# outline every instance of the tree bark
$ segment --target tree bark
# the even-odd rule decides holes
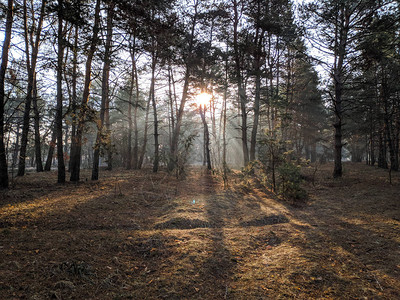
[[[144,159],[146,152],[147,142],[148,124],[148,119],[150,107],[151,99],[151,95],[149,95],[149,96],[146,107],[145,121],[143,138],[143,142],[139,158],[138,163],[138,169],[141,169],[143,165]]]
[[[2,57],[0,69],[0,189],[4,189],[8,188],[8,169],[6,151],[4,141],[4,124],[5,86],[5,75],[8,63],[8,55],[10,46],[12,29],[13,17],[13,0],[8,0],[7,9],[7,13],[5,31],[5,35],[2,50]]]
[[[48,154],[45,165],[44,171],[50,171],[53,159],[54,151],[56,143],[57,135],[57,130],[54,124],[53,132],[52,133],[51,140],[49,144],[49,149]]]
[[[139,101],[140,93],[139,86],[138,73],[136,65],[136,61],[133,54],[133,59],[132,61],[133,63],[135,84],[136,96],[134,107],[134,115],[133,120],[134,136],[133,157],[133,168],[138,170],[139,166],[139,150],[138,141],[139,137],[138,126],[137,120],[138,116]]]
[[[62,129],[63,115],[62,111],[63,105],[62,83],[63,61],[64,52],[63,31],[63,20],[62,16],[63,6],[63,0],[59,0],[58,5],[58,38],[57,71],[57,99],[56,112],[55,123],[57,143],[58,182],[59,183],[64,183],[66,175],[65,174],[65,168],[63,146],[63,133]]]
[[[150,90],[152,102],[153,109],[153,113],[154,135],[154,155],[153,168],[153,172],[157,172],[159,167],[159,143],[158,136],[159,138],[158,129],[158,122],[157,109],[155,97],[155,70],[157,62],[156,54],[155,54],[153,50],[152,57],[152,71],[151,86]],[[154,44],[153,47],[155,47]]]
[[[378,163],[378,167],[380,168],[387,169],[388,167],[386,153],[387,153],[386,142],[386,136],[384,128],[383,128],[379,134],[379,144]]]
[[[131,55],[132,61],[131,77],[131,81],[129,90],[128,111],[128,135],[127,156],[127,165],[126,169],[128,170],[132,169],[132,138],[133,126],[132,113],[133,99],[134,79],[135,78],[134,71],[135,73],[134,66],[134,55]]]
[[[207,169],[210,170],[212,169],[210,153],[210,149],[209,145],[210,141],[209,134],[208,126],[205,117],[205,106],[203,111],[201,104],[200,106],[200,113],[204,128],[205,146],[205,153],[206,157]]]
[[[261,57],[263,45],[262,43],[264,36],[265,31],[260,29],[258,24],[256,24],[257,28],[256,29],[256,34],[254,44],[256,45],[254,53],[254,61],[256,78],[255,79],[255,85],[256,83],[255,92],[254,106],[253,108],[254,112],[253,125],[251,134],[250,149],[250,160],[253,161],[256,159],[256,152],[257,134],[259,122],[260,101],[261,93]],[[260,22],[261,8],[259,0],[257,3],[257,23]]]
[[[77,70],[78,66],[78,44],[79,28],[77,24],[75,26],[74,43],[73,52],[72,65],[73,63],[72,75],[72,99],[71,97],[72,103],[71,102],[72,110],[72,115],[71,136],[71,141],[73,141],[74,141],[76,136],[77,114],[77,80],[78,74]],[[72,159],[71,158],[73,149],[73,143],[71,142],[70,151],[70,159],[68,165],[68,170],[70,173],[71,167],[71,163]]]
[[[169,105],[170,115],[169,120],[170,118],[169,135],[169,142],[171,147],[172,141],[172,132],[174,132],[175,128],[175,116],[174,103],[176,103],[176,97],[175,93],[172,92],[173,78],[172,69],[170,63],[168,66],[168,76],[169,96]]]
[[[33,100],[34,122],[34,127],[35,147],[36,167],[36,171],[39,172],[43,172],[43,167],[41,151],[41,147],[40,126],[40,116],[37,102],[38,100],[37,89],[36,78],[34,82],[33,95]]]

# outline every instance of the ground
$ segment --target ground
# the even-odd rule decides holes
[[[400,175],[394,172],[391,185],[386,171],[359,164],[345,164],[343,179],[334,179],[330,176],[332,166],[328,165],[303,170],[309,200],[298,204],[280,198],[261,186],[243,186],[238,175],[230,174],[229,189],[224,190],[218,177],[200,168],[191,169],[184,180],[178,180],[165,172],[153,173],[149,170],[101,172],[101,179],[97,182],[89,181],[89,173],[83,173],[83,183],[56,185],[56,173],[31,174],[14,180],[11,189],[0,195],[0,299],[400,299]]]

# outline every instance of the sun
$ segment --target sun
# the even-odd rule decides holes
[[[205,105],[209,104],[209,100],[210,101],[212,96],[210,94],[206,93],[202,93],[196,96],[196,102],[198,105],[207,106]]]

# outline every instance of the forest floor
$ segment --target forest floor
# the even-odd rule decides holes
[[[310,179],[313,171],[305,168],[305,186],[310,198],[301,205],[294,205],[278,198],[266,189],[246,186],[240,183],[239,176],[232,174],[229,189],[224,190],[219,178],[199,168],[192,168],[184,180],[178,180],[164,172],[153,174],[150,170],[101,172],[101,178],[97,183],[86,179],[90,174],[83,172],[83,182],[56,185],[56,173],[30,174],[14,181],[12,189],[0,195],[0,299],[400,299],[400,173],[393,174],[393,184],[389,185],[387,171],[363,165],[346,163],[343,179],[332,179],[330,164],[319,167],[313,185]]]

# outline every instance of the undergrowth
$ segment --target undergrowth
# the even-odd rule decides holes
[[[276,169],[276,177],[275,188],[272,178],[271,171],[260,161],[256,160],[251,162],[245,167],[241,171],[239,174],[239,178],[238,187],[244,192],[249,192],[255,188],[263,188],[272,192],[282,199],[294,202],[300,202],[305,201],[308,197],[306,190],[302,187],[303,181],[303,177],[301,173],[301,166],[292,161],[287,161],[279,165]]]

